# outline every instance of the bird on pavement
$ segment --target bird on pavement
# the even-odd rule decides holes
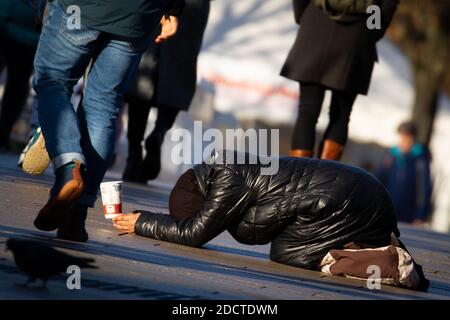
[[[82,258],[73,256],[57,250],[52,247],[36,241],[16,239],[11,238],[6,241],[6,249],[12,251],[16,265],[22,271],[28,275],[28,281],[23,285],[27,286],[32,283],[37,279],[42,280],[42,288],[46,288],[46,284],[49,278],[57,275],[63,272],[67,272],[67,268],[72,265],[76,265],[80,268],[98,268],[90,263],[95,263],[95,260],[90,258]]]

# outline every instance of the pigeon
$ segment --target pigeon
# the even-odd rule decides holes
[[[75,265],[81,268],[98,268],[90,263],[95,263],[95,260],[90,258],[81,258],[70,255],[57,250],[49,246],[35,241],[14,239],[7,239],[6,245],[6,249],[12,251],[17,267],[29,276],[28,280],[23,286],[27,286],[32,283],[37,279],[42,280],[42,288],[46,288],[46,284],[49,278],[67,271],[68,266]]]

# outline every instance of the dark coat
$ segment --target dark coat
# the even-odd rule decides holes
[[[206,28],[210,9],[210,0],[186,0],[186,5],[180,18],[178,31],[174,37],[160,45],[152,45],[143,56],[139,68],[127,94],[153,104],[153,106],[166,107],[187,111],[189,108],[196,90],[197,78],[197,62],[202,43],[204,32]],[[161,30],[158,28],[157,33]]]
[[[310,0],[294,0],[295,19],[301,25],[296,39],[280,74],[292,80],[303,82],[309,82],[321,84],[329,88],[354,93],[367,94],[375,61],[377,60],[376,42],[382,38],[395,12],[399,0],[381,0],[382,24],[382,30],[369,30],[366,25],[367,16],[350,23],[344,23],[335,21],[329,18],[327,14]]]
[[[23,45],[31,47],[36,47],[39,39],[40,33],[36,24],[36,16],[32,9],[27,6],[23,1],[11,0],[0,0],[0,35],[10,38]],[[5,45],[3,42],[1,46]]]
[[[317,268],[322,258],[332,249],[338,249],[351,242],[377,246],[389,245],[391,232],[397,233],[396,221],[391,200],[385,189],[375,177],[363,170],[336,162],[313,159],[284,157],[279,159],[279,172],[273,175],[260,175],[261,165],[255,164],[248,165],[232,164],[195,165],[194,170],[201,191],[206,200],[202,208],[194,218],[177,221],[168,215],[143,211],[135,226],[136,234],[152,238],[190,246],[201,246],[226,230],[238,241],[245,244],[265,244],[272,242],[271,259],[286,264],[307,268]]]

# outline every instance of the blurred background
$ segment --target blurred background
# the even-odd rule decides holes
[[[351,117],[348,145],[342,161],[374,172],[380,164],[387,149],[398,144],[397,126],[405,120],[414,120],[418,128],[418,141],[429,148],[432,155],[433,202],[427,227],[442,232],[450,232],[450,41],[450,0],[402,0],[386,37],[378,43],[379,62],[375,67],[368,96],[358,96]],[[211,11],[198,63],[197,91],[189,111],[180,113],[173,128],[185,128],[193,131],[193,121],[202,120],[203,129],[216,128],[223,130],[230,128],[269,128],[280,129],[280,153],[285,155],[289,152],[292,132],[298,109],[298,83],[279,77],[279,72],[294,41],[298,28],[294,21],[291,0],[213,0],[211,4]],[[28,140],[32,96],[30,92],[25,110],[13,128],[11,139],[11,150],[2,152],[19,153]],[[171,147],[175,144],[170,138],[170,132],[165,138],[162,150],[162,170],[154,184],[172,184],[186,167],[173,165],[170,160]],[[123,128],[118,143],[116,160],[110,174],[121,177],[127,156],[127,111],[123,112]],[[317,128],[319,136],[327,124],[329,99],[327,95]],[[158,112],[152,108],[148,121],[147,132],[151,131]],[[3,94],[7,69],[0,76],[0,98]]]

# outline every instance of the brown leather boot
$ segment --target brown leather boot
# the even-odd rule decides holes
[[[313,152],[314,151],[310,150],[294,149],[289,152],[289,156],[292,157],[309,157],[309,158],[313,157]]]
[[[338,161],[340,160],[344,150],[344,146],[334,141],[327,139],[323,141],[323,148],[320,155],[320,158],[326,160],[333,160]]]
[[[84,188],[83,175],[85,170],[84,165],[79,161],[74,161],[58,169],[55,173],[55,183],[51,191],[51,196],[47,203],[39,212],[34,222],[35,227],[44,231],[52,231],[58,228],[63,224],[66,214],[69,210],[70,206],[82,195]]]

